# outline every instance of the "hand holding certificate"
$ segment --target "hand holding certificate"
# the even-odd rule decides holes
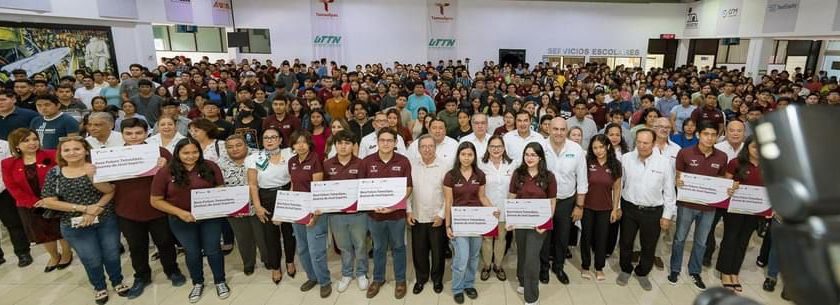
[[[473,236],[496,237],[498,234],[498,219],[494,214],[498,209],[495,207],[460,207],[454,206],[451,210],[452,231],[455,236]]]
[[[771,206],[768,200],[767,192],[765,187],[754,186],[750,185],[740,185],[731,198],[729,203],[728,212],[730,213],[747,214],[767,216],[773,215],[772,214]]]
[[[315,181],[311,182],[312,205],[312,211],[318,210],[324,213],[339,212],[355,212],[357,208],[357,200],[358,196],[359,180],[332,180],[330,181]]]
[[[158,169],[157,164],[160,157],[160,149],[157,145],[151,144],[144,144],[140,145],[130,145],[118,147],[94,149],[90,151],[91,158],[91,162],[96,168],[96,173],[93,180],[96,183],[128,179],[139,177],[154,175]]]
[[[310,207],[312,199],[311,193],[307,192],[277,191],[274,214],[271,221],[293,222],[300,224],[308,224],[312,216]]]
[[[358,179],[358,211],[367,211],[381,208],[396,209],[406,209],[407,195],[407,180],[404,176],[397,178]]]
[[[552,229],[553,225],[550,199],[507,199],[505,206],[505,214],[506,224],[521,229]]]
[[[677,201],[680,201],[723,208],[727,206],[729,197],[727,190],[733,187],[734,181],[729,179],[685,173],[681,173],[680,177],[684,185],[678,188],[677,197]]]
[[[244,216],[250,214],[250,203],[249,190],[248,186],[238,186],[236,187],[230,187],[195,189],[191,190],[191,213],[196,220],[207,219],[211,218]]]

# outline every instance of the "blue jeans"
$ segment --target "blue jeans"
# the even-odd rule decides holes
[[[683,257],[683,251],[688,233],[693,222],[696,222],[694,233],[693,245],[688,266],[689,274],[700,274],[702,269],[702,260],[706,250],[706,241],[714,219],[715,211],[704,211],[683,207],[678,207],[675,233],[670,262],[671,273],[680,273]]]
[[[173,233],[185,250],[185,261],[191,277],[193,284],[203,284],[204,280],[203,263],[202,254],[207,257],[207,260],[213,275],[214,284],[225,283],[224,257],[221,251],[220,243],[222,227],[227,220],[224,218],[216,218],[197,221],[193,223],[187,223],[174,216],[169,216],[170,227]]]
[[[318,218],[313,226],[309,227],[302,224],[293,223],[293,228],[296,241],[296,251],[309,280],[316,280],[322,286],[328,286],[331,282],[327,262],[326,246],[327,242],[329,217],[326,213]]]
[[[338,214],[330,215],[330,227],[337,246],[341,252],[342,267],[341,272],[343,277],[357,277],[368,274],[368,262],[366,242],[366,237],[368,229],[368,216],[364,213],[355,213],[353,214]],[[356,267],[354,274],[354,262]]]
[[[779,261],[778,252],[776,249],[776,247],[771,244],[768,256],[767,269],[766,271],[767,273],[766,277],[776,279],[780,271],[779,268]],[[774,226],[778,226],[781,224],[774,218],[770,227]],[[771,239],[771,243],[773,242]]]
[[[77,253],[86,271],[89,281],[96,291],[107,289],[104,272],[106,272],[113,286],[123,283],[119,250],[120,246],[120,234],[117,219],[113,213],[98,219],[101,223],[82,228],[73,228],[63,223],[60,227],[63,236]]]
[[[369,228],[374,247],[374,253],[373,257],[374,265],[373,280],[380,283],[385,282],[385,278],[387,257],[387,251],[390,245],[393,258],[395,279],[398,283],[406,281],[406,257],[405,234],[405,219],[376,221],[378,220],[369,219]]]
[[[453,294],[462,293],[465,288],[474,288],[475,276],[478,265],[480,252],[482,241],[482,237],[456,237],[450,241],[454,249],[454,253],[452,261],[452,290]]]

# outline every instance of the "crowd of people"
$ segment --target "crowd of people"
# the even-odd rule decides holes
[[[451,290],[456,303],[478,298],[475,279],[508,281],[505,259],[515,244],[515,279],[526,304],[539,303],[539,283],[548,283],[552,272],[560,283],[570,283],[565,261],[573,256],[570,246],[578,246],[582,279],[605,282],[605,260],[618,250],[620,271],[615,282],[623,286],[634,276],[644,291],[653,289],[648,274],[654,267],[669,270],[667,280],[675,284],[681,280],[685,242],[693,223],[694,238],[685,280],[705,290],[702,267],[711,267],[714,250],[719,247],[716,264],[722,286],[738,292],[743,290],[738,276],[754,231],[764,238],[757,264],[768,269],[763,289],[774,291],[779,268],[767,226],[779,220],[770,217],[730,213],[722,209],[675,200],[684,173],[734,179],[729,196],[741,185],[763,186],[752,125],[764,114],[792,104],[840,104],[838,82],[821,73],[790,75],[776,70],[756,81],[737,70],[685,66],[674,69],[613,68],[596,64],[566,66],[486,63],[474,74],[462,60],[426,64],[358,65],[351,69],[323,59],[309,63],[245,60],[232,62],[167,58],[155,69],[132,63],[127,75],[81,70],[53,85],[41,75],[18,70],[0,93],[0,150],[3,183],[0,195],[0,219],[8,231],[20,268],[32,264],[31,243],[42,245],[50,257],[43,272],[61,272],[78,255],[100,305],[110,298],[105,275],[118,295],[136,299],[151,281],[150,236],[156,256],[173,287],[187,283],[175,257],[182,251],[192,287],[188,301],[198,302],[205,288],[203,265],[206,258],[218,297],[224,299],[232,292],[225,279],[225,257],[236,245],[246,276],[257,271],[257,254],[276,285],[302,267],[307,279],[299,289],[306,292],[318,286],[324,299],[332,293],[333,276],[327,265],[330,240],[341,257],[341,273],[334,288],[343,293],[353,281],[373,299],[386,281],[387,254],[391,251],[397,300],[407,295],[407,248],[409,244],[416,277],[411,293],[419,294],[430,281],[435,293],[441,293],[448,259],[452,274]],[[278,190],[309,192],[312,181],[406,177],[409,202],[406,209],[382,209],[353,213],[314,212],[308,225],[271,221]],[[94,182],[91,149],[144,144],[160,145],[159,171],[153,176],[110,182]],[[191,190],[248,185],[250,192],[250,213],[244,216],[196,220],[191,211]],[[499,224],[497,237],[465,237],[452,234],[451,208],[459,206],[496,207]],[[504,223],[505,203],[511,199],[550,199],[553,216],[551,229],[510,227]],[[124,280],[119,259],[125,242],[135,277],[130,285]],[[714,228],[723,220],[723,239],[717,244]]]

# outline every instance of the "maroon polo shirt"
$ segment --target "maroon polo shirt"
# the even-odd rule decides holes
[[[601,165],[597,160],[592,162],[588,162],[588,183],[589,187],[585,197],[585,201],[584,204],[585,208],[596,211],[607,211],[612,209],[612,202],[613,186],[616,180],[612,176],[612,171],[605,165],[607,164]]]
[[[475,169],[469,179],[462,177],[457,177],[450,172],[446,174],[443,181],[443,185],[452,189],[453,199],[452,206],[467,206],[478,207],[482,206],[479,197],[479,189],[486,184],[486,179],[484,173],[480,170]]]
[[[694,110],[691,115],[692,120],[694,120],[698,124],[703,121],[708,121],[714,124],[723,124],[725,119],[723,113],[719,110],[715,108],[709,109],[705,106]]]
[[[678,153],[676,160],[676,170],[680,172],[715,177],[723,177],[727,166],[727,158],[726,154],[719,150],[714,148],[711,154],[707,156],[700,150],[699,145],[681,149]],[[677,205],[703,211],[712,211],[716,208],[707,206],[678,201]]]
[[[326,160],[323,163],[324,180],[344,180],[359,179],[359,168],[361,160],[357,156],[352,156],[349,162],[345,165],[340,163],[337,156]]]
[[[165,213],[152,207],[147,197],[150,193],[154,176],[147,176],[131,179],[114,181],[115,189],[114,197],[115,211],[117,215],[123,218],[138,222],[145,222],[165,216]],[[173,157],[166,148],[160,147],[160,156],[168,162]]]
[[[556,198],[557,184],[554,175],[549,173],[545,176],[549,179],[544,187],[538,184],[536,178],[529,175],[521,177],[515,172],[513,175],[509,188],[509,193],[515,193],[517,199],[551,199]]]
[[[591,111],[590,112],[597,127],[599,129],[603,128],[606,124],[608,120],[607,121],[607,116],[608,112],[606,104],[599,104],[594,102],[587,106],[591,109],[595,108],[595,112]]]
[[[412,187],[411,168],[410,161],[404,156],[395,152],[389,161],[385,162],[380,158],[379,153],[375,153],[361,160],[359,167],[359,178],[386,178],[407,177],[407,187]],[[387,220],[396,220],[405,218],[405,210],[397,210],[387,214],[373,213],[368,213],[371,218],[378,221]]]
[[[292,191],[301,192],[311,192],[311,183],[313,180],[313,174],[319,173],[323,173],[323,167],[316,154],[309,152],[304,160],[299,159],[300,155],[295,155],[288,161],[288,167],[291,179]]]
[[[266,130],[267,128],[272,127],[279,129],[281,132],[283,137],[283,141],[281,147],[288,147],[290,135],[295,131],[301,129],[301,124],[299,119],[293,115],[287,112],[282,120],[277,119],[276,115],[271,115],[263,120],[262,126],[262,130]]]
[[[200,177],[196,166],[192,170],[188,172],[189,182],[189,186],[183,187],[175,184],[174,179],[170,171],[168,166],[161,169],[153,178],[151,189],[151,196],[162,196],[164,200],[181,209],[187,211],[191,211],[191,190],[196,189],[213,188],[224,184],[222,172],[215,162],[204,160],[205,164],[212,170],[213,174],[212,180],[208,181]]]
[[[740,180],[737,176],[738,168],[740,163],[737,158],[729,162],[726,168],[726,172],[733,175],[733,180],[737,181],[745,185],[760,186],[764,186],[764,183],[760,168],[750,163],[747,168],[746,173],[746,177]]]

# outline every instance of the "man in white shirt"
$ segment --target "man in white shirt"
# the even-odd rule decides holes
[[[445,260],[443,255],[446,244],[444,220],[445,216],[442,182],[446,173],[452,168],[451,164],[444,163],[442,159],[437,157],[436,150],[438,146],[431,135],[423,135],[414,142],[419,150],[419,159],[411,160],[412,172],[412,180],[420,182],[416,184],[412,191],[410,203],[407,207],[407,221],[410,226],[411,236],[413,263],[415,269],[416,281],[413,290],[414,295],[422,292],[424,284],[431,278],[434,291],[439,294],[442,290]],[[431,266],[429,261],[431,253]]]
[[[660,117],[653,124],[653,129],[656,134],[656,138],[652,152],[666,157],[675,172],[675,166],[676,158],[681,148],[680,146],[670,140],[669,136],[672,130],[672,126],[671,122],[668,118]],[[672,227],[661,231],[661,239],[657,244],[654,262],[655,266],[660,269],[664,269],[664,262],[661,258],[669,256],[673,240],[674,230]],[[640,249],[637,237],[637,242],[636,249]],[[675,219],[670,220],[675,221]]]
[[[375,131],[362,138],[359,145],[358,157],[361,159],[378,152],[378,143],[376,135],[379,129],[384,128],[388,126],[387,115],[383,112],[377,112],[374,118],[373,124],[375,129]],[[397,137],[397,141],[394,152],[402,154],[406,154],[406,148],[405,143],[402,137],[398,135]]]
[[[90,135],[86,139],[92,149],[111,147],[119,147],[124,145],[122,134],[113,130],[114,128],[114,122],[113,117],[109,113],[101,112],[94,112],[89,115],[88,119],[87,130]]]
[[[745,136],[745,124],[738,120],[732,120],[727,123],[726,128],[726,133],[723,140],[715,144],[714,148],[719,150],[725,153],[727,157],[727,162],[736,158],[744,146]],[[720,220],[725,214],[727,210],[725,209],[718,208],[713,219],[711,229],[707,238],[706,247],[702,264],[707,267],[711,267],[712,256],[716,249],[715,230]]]
[[[92,109],[91,104],[93,98],[100,95],[101,87],[96,87],[92,76],[85,74],[82,81],[83,87],[78,88],[75,92],[74,97],[84,103],[88,109]]]
[[[24,267],[28,266],[34,261],[30,253],[30,242],[26,235],[25,230],[19,215],[14,199],[6,189],[5,184],[0,176],[0,222],[2,222],[4,227],[8,230],[10,239],[13,246],[14,252],[18,258],[18,267]],[[11,156],[7,141],[0,139],[0,160],[5,159]],[[0,248],[0,266],[6,262],[2,248]]]
[[[430,123],[429,134],[434,141],[435,147],[435,155],[447,168],[451,168],[454,163],[455,156],[459,143],[455,140],[446,136],[446,132],[445,121],[434,117]],[[414,141],[409,146],[406,153],[409,160],[413,162],[420,160],[421,156],[419,149],[419,141]]]
[[[556,275],[559,281],[565,285],[569,284],[568,276],[563,270],[572,224],[582,218],[585,197],[588,190],[588,185],[586,159],[586,152],[576,143],[567,138],[567,122],[563,119],[558,117],[551,120],[551,131],[548,141],[542,144],[545,152],[548,169],[554,174],[557,182],[557,199],[553,217],[554,225],[551,235],[551,241],[544,243],[540,257],[541,265],[540,278],[543,283],[548,282],[549,254],[554,252],[554,264],[551,269]]]
[[[524,111],[519,111],[515,117],[515,125],[516,129],[505,134],[503,138],[505,145],[505,151],[512,160],[512,165],[515,169],[522,161],[522,156],[525,146],[529,143],[533,142],[541,144],[545,141],[542,135],[531,130],[531,117],[529,113]]]
[[[662,155],[652,153],[656,135],[652,130],[642,129],[637,132],[636,143],[636,150],[622,155],[622,162],[623,172],[622,205],[623,217],[621,226],[620,247],[620,265],[621,271],[616,281],[619,286],[626,286],[632,273],[635,273],[641,287],[648,291],[652,289],[652,285],[647,276],[652,269],[657,241],[660,237],[661,230],[667,230],[671,225],[671,219],[676,213],[675,173],[670,161]],[[637,231],[640,239],[641,248],[640,263],[634,268],[632,261],[632,250]]]
[[[487,115],[480,113],[476,113],[471,117],[471,122],[473,133],[465,136],[461,139],[459,144],[465,142],[471,142],[475,146],[477,159],[481,159],[487,151],[487,147],[490,137],[487,133],[488,127],[488,120]]]

